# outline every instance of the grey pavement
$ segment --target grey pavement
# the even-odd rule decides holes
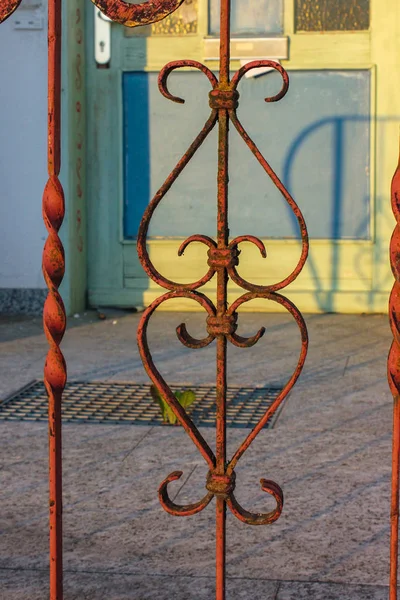
[[[274,506],[258,486],[261,477],[275,480],[284,489],[285,505],[280,519],[270,526],[250,527],[228,516],[228,599],[285,600],[387,600],[388,587],[392,401],[386,380],[386,362],[391,336],[386,315],[305,315],[310,335],[310,349],[303,375],[286,401],[273,429],[263,431],[237,466],[237,498],[246,509],[264,511]],[[165,600],[211,600],[214,596],[214,504],[190,518],[174,518],[163,511],[157,500],[157,486],[172,470],[183,470],[183,480],[171,485],[178,503],[196,502],[203,494],[207,466],[180,427],[149,427],[126,425],[64,425],[64,544],[65,600]],[[47,428],[45,423],[0,422],[1,453],[0,468],[0,600],[42,600],[48,598],[47,469]],[[93,311],[71,320],[62,345],[67,361],[70,380],[147,382],[136,348],[135,333],[140,315],[111,310],[102,322]],[[252,335],[263,324],[267,333],[253,349],[229,348],[229,381],[234,384],[263,385],[284,383],[295,366],[300,345],[296,327],[285,314],[241,314],[239,333]],[[215,344],[201,350],[187,350],[176,340],[175,327],[184,320],[192,336],[205,333],[203,313],[159,313],[148,328],[154,360],[168,382],[212,383],[215,377]],[[47,347],[38,318],[1,318],[0,323],[0,399],[41,376]],[[229,453],[233,452],[245,435],[245,430],[229,429]],[[213,444],[213,429],[203,429],[202,434]]]

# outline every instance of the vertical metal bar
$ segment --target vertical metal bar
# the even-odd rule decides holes
[[[391,391],[394,399],[393,416],[392,468],[391,517],[390,515],[391,529],[390,554],[390,600],[397,600],[398,560],[399,514],[399,477],[400,455],[400,154],[399,161],[392,181],[391,192],[392,209],[396,220],[396,225],[390,243],[390,257],[392,270],[395,280],[389,300],[389,318],[394,339],[391,346],[388,359],[388,378]]]
[[[217,246],[219,250],[226,251],[229,243],[228,212],[228,192],[229,118],[228,109],[220,107],[218,111],[218,171],[217,178],[218,200]],[[227,339],[225,333],[217,336],[217,370],[216,393],[217,410],[216,419],[216,475],[225,476],[226,460],[226,403],[227,381],[226,375],[227,361]],[[217,496],[216,501],[216,600],[225,600],[226,581],[226,502],[224,496]],[[229,83],[230,53],[230,0],[221,0],[220,27],[220,77],[219,90],[228,89]],[[228,275],[226,265],[217,267],[217,318],[222,320],[225,316],[227,309],[227,293]]]
[[[229,82],[230,58],[230,11],[231,9],[230,0],[221,0],[220,15],[220,87],[226,86]]]
[[[217,497],[216,502],[216,600],[225,600],[226,586],[226,505],[225,498]]]
[[[226,455],[226,362],[227,341],[224,335],[217,336],[217,366],[216,399],[217,408],[216,421],[217,434],[216,447],[216,474],[221,476],[225,475]],[[217,496],[216,501],[216,596],[217,600],[225,600],[225,571],[226,539],[226,505],[225,498],[221,496]],[[218,288],[217,293],[220,297],[221,305],[226,296],[227,285],[223,278],[226,274],[225,269],[219,269],[216,276],[221,280],[217,282]]]
[[[393,436],[392,459],[392,482],[391,505],[391,530],[390,553],[390,600],[397,600],[398,561],[398,552],[399,506],[399,469],[400,447],[399,422],[400,424],[400,409],[399,396],[397,395],[394,400],[393,419]]]
[[[58,290],[64,275],[65,268],[64,251],[58,233],[64,218],[65,206],[63,190],[59,180],[60,162],[61,83],[61,0],[49,0],[48,5],[48,179],[43,196],[43,218],[48,234],[43,253],[43,273],[49,292],[45,303],[43,317],[44,330],[50,347],[46,359],[44,371],[44,379],[49,401],[48,409],[49,429],[49,501],[50,513],[49,517],[50,537],[50,600],[63,600],[62,550],[62,449],[61,426],[61,400],[67,377],[65,360],[59,347],[65,331],[66,323],[66,315],[64,305]]]

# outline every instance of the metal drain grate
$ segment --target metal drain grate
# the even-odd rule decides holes
[[[157,425],[162,424],[160,409],[150,396],[150,385],[146,384],[106,382],[69,382],[66,387],[63,397],[63,421],[68,422]],[[255,425],[275,399],[282,388],[250,387],[229,386],[227,393],[227,425],[231,427],[251,428]],[[35,381],[0,403],[0,420],[13,421],[47,421],[47,396],[43,382]],[[187,410],[196,425],[208,427],[215,426],[216,404],[216,394],[215,387],[208,385],[171,385],[172,390],[194,390],[197,399]],[[276,415],[268,422],[267,427],[271,428]]]

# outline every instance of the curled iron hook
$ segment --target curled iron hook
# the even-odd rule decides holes
[[[213,90],[218,86],[218,81],[215,75],[204,65],[198,61],[190,60],[182,60],[178,61],[173,61],[164,66],[160,72],[158,78],[158,86],[161,94],[166,98],[174,102],[182,104],[185,103],[185,100],[177,96],[172,95],[168,90],[167,83],[168,78],[172,71],[185,67],[189,67],[197,69],[204,73],[211,83]]]
[[[188,516],[196,514],[202,511],[211,501],[214,495],[212,492],[209,492],[198,502],[186,505],[178,505],[171,500],[168,494],[168,486],[170,482],[179,480],[184,473],[181,471],[173,471],[161,484],[158,493],[160,502],[165,511],[175,516]]]
[[[275,95],[270,97],[265,98],[265,101],[269,103],[278,101],[283,98],[286,94],[289,88],[289,79],[288,75],[286,71],[278,62],[270,60],[256,60],[250,62],[246,64],[237,71],[233,77],[231,83],[233,89],[236,89],[239,82],[244,75],[249,71],[256,68],[265,67],[269,67],[274,69],[280,73],[282,77],[283,83],[281,90]]]
[[[240,336],[235,333],[228,335],[227,337],[232,344],[238,347],[243,348],[248,348],[254,346],[264,334],[266,330],[265,327],[261,327],[257,333],[253,336],[247,337]]]
[[[255,236],[251,235],[243,235],[235,238],[229,243],[229,248],[237,249],[239,244],[243,242],[247,242],[252,243],[259,249],[262,257],[265,258],[267,257],[267,252],[264,243],[260,239]]]
[[[206,347],[215,339],[215,335],[209,334],[206,338],[200,339],[195,338],[188,333],[185,323],[181,323],[176,329],[177,336],[181,343],[187,347],[193,349],[200,349]]]
[[[189,245],[194,242],[198,242],[203,243],[210,248],[217,248],[217,244],[213,239],[208,236],[199,234],[195,234],[186,239],[181,245],[178,250],[178,256],[182,256],[184,252]]]
[[[283,492],[279,485],[270,480],[262,479],[260,481],[262,490],[275,498],[276,502],[276,508],[268,513],[255,513],[248,511],[241,506],[236,499],[233,493],[226,499],[226,502],[231,511],[238,519],[247,524],[252,525],[261,525],[270,524],[277,520],[281,514],[284,501]]]

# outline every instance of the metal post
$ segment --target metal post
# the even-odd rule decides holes
[[[48,0],[48,172],[49,178],[45,187],[43,197],[43,218],[48,234],[43,253],[43,273],[49,292],[45,303],[43,317],[44,330],[50,347],[46,359],[44,371],[44,379],[49,399],[48,412],[49,434],[49,496],[50,518],[50,600],[63,600],[62,559],[62,478],[61,469],[62,465],[61,442],[61,400],[66,381],[66,367],[64,358],[59,347],[65,331],[66,317],[64,306],[58,290],[64,275],[65,265],[63,248],[58,233],[63,221],[65,210],[63,190],[58,177],[60,170],[60,125],[61,113],[60,108],[61,86],[61,0]],[[0,8],[0,23],[9,17],[19,6],[22,0],[2,0]]]
[[[394,339],[391,346],[388,359],[388,375],[389,385],[394,398],[393,416],[392,461],[392,479],[391,512],[390,518],[391,526],[390,557],[390,600],[397,600],[398,560],[399,514],[399,478],[400,456],[400,155],[399,160],[392,182],[391,191],[392,210],[396,220],[396,225],[390,243],[390,257],[392,270],[395,280],[389,300],[389,315],[391,328]]]
[[[45,303],[43,317],[44,329],[50,348],[47,355],[44,371],[44,380],[49,400],[49,496],[50,518],[50,600],[63,600],[62,550],[62,448],[61,425],[61,400],[67,377],[65,360],[59,347],[66,328],[66,315],[64,305],[58,290],[63,278],[65,269],[64,251],[58,233],[64,219],[65,207],[63,190],[58,177],[60,168],[61,80],[61,0],[48,0],[48,179],[43,196],[43,217],[48,234],[43,253],[43,273],[49,292]]]
[[[220,251],[227,252],[229,243],[228,216],[228,167],[229,145],[229,117],[227,108],[222,107],[218,109],[218,163],[217,182],[218,198],[217,213],[218,217],[217,236],[217,246]],[[224,333],[217,334],[216,397],[217,408],[216,415],[216,468],[215,473],[219,476],[225,476],[226,460],[226,435],[227,357],[227,339]],[[225,498],[221,495],[216,498],[216,600],[225,600],[226,556],[226,507]],[[220,33],[220,85],[229,90],[230,45],[230,0],[221,0],[220,15],[221,28]],[[226,265],[222,264],[217,267],[217,319],[222,323],[226,315],[227,307],[228,277]]]

